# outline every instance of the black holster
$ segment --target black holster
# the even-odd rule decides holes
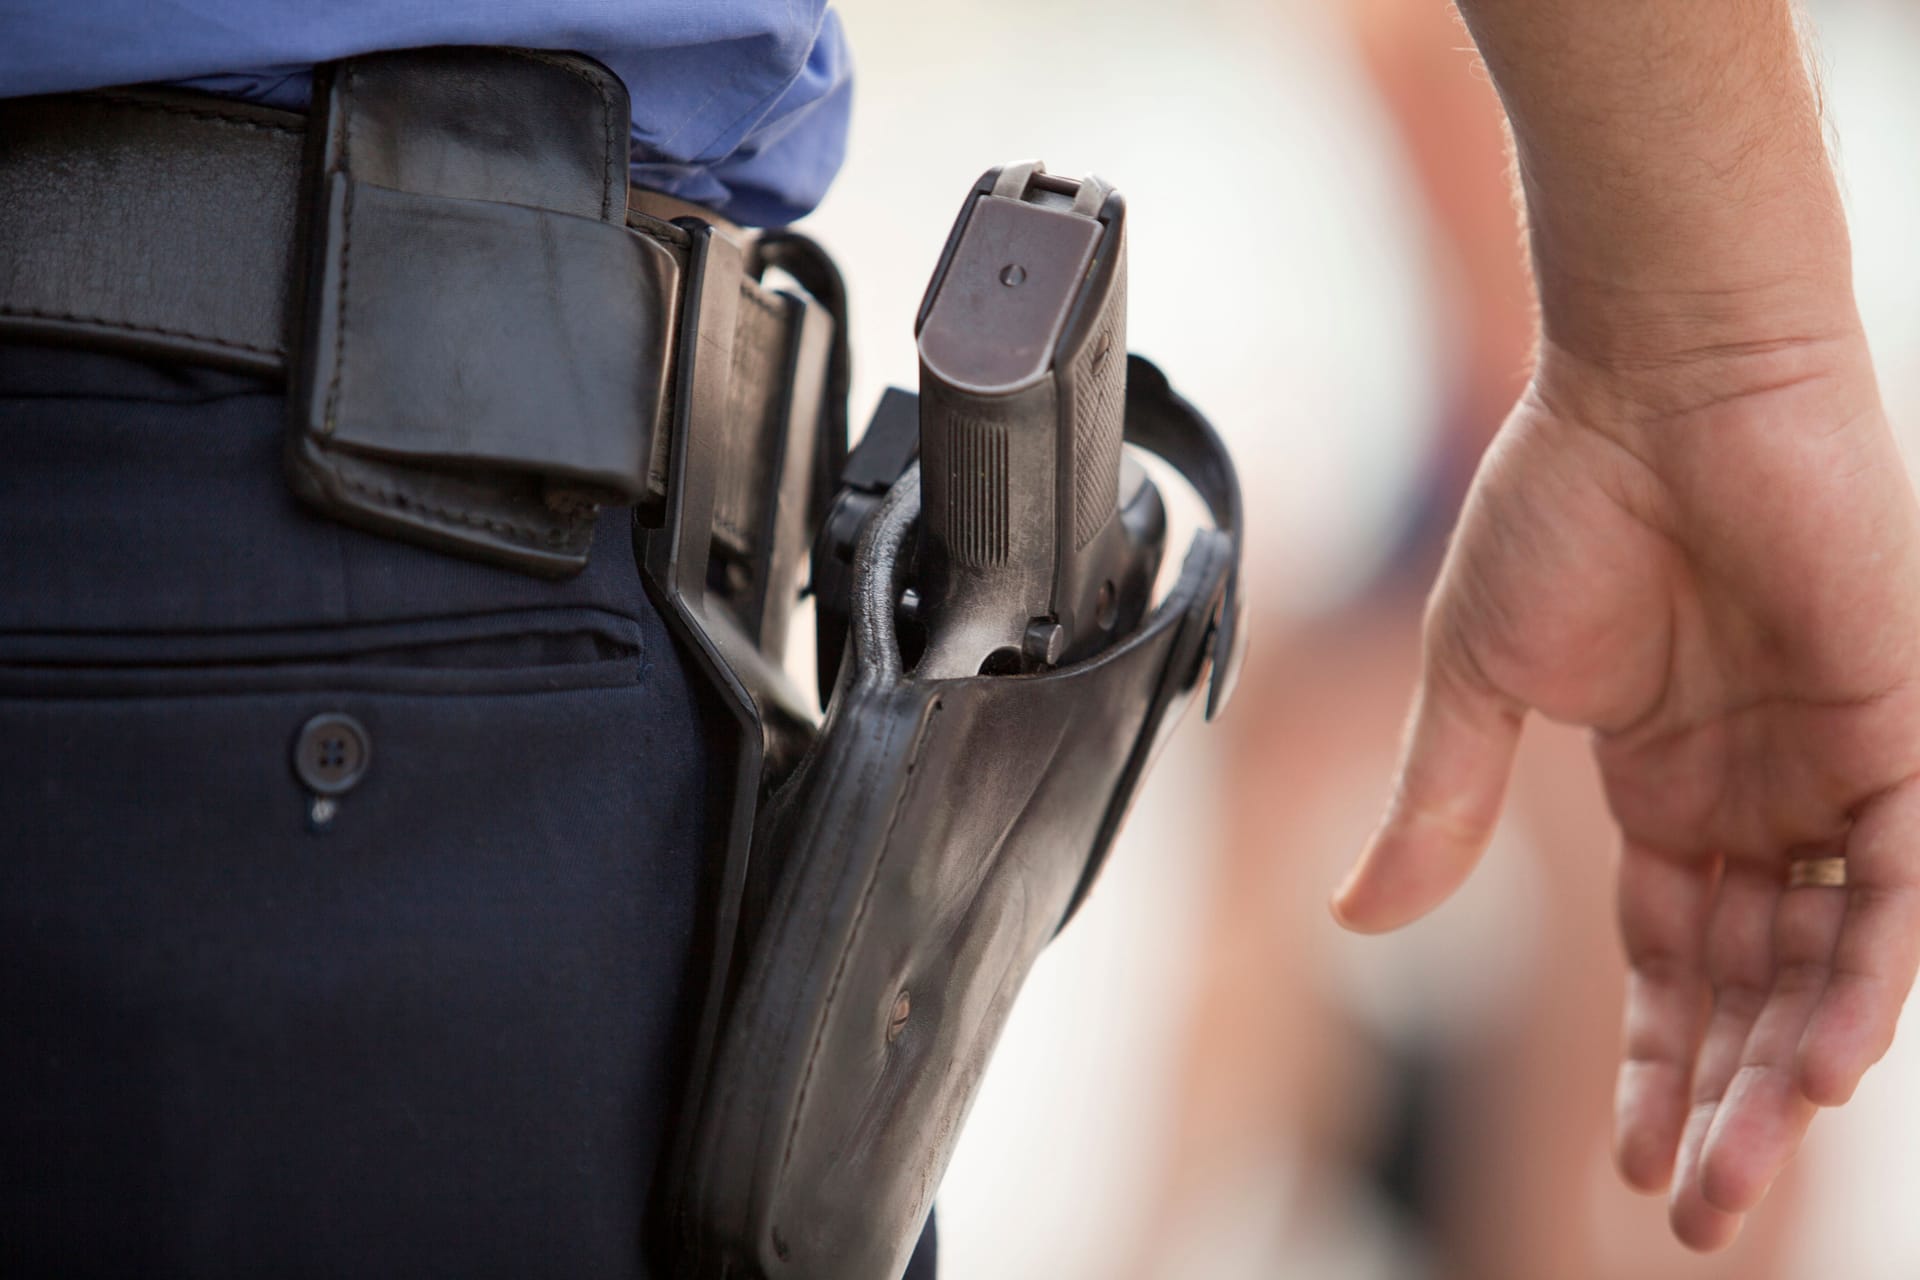
[[[758,816],[738,965],[710,1063],[695,1078],[674,1204],[686,1275],[888,1280],[904,1267],[1014,998],[1036,958],[1088,890],[1155,752],[1187,705],[1205,687],[1216,710],[1230,688],[1237,633],[1238,490],[1223,447],[1152,366],[1135,358],[1130,365],[1127,437],[1171,460],[1206,497],[1219,527],[1196,534],[1172,591],[1131,635],[1088,661],[1042,674],[922,680],[904,665],[898,615],[920,502],[917,468],[897,482],[863,528],[853,562],[849,641],[825,722],[805,759]]]

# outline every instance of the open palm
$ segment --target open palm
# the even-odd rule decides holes
[[[1696,1248],[1723,1246],[1795,1151],[1817,1106],[1841,1104],[1888,1046],[1920,952],[1920,520],[1857,333],[1829,343],[1732,354],[1628,375],[1597,370],[1551,352],[1482,466],[1428,613],[1425,670],[1395,792],[1384,821],[1334,907],[1343,924],[1368,931],[1397,927],[1436,905],[1465,878],[1490,837],[1525,714],[1590,726],[1610,805],[1622,831],[1618,910],[1630,966],[1624,1054],[1616,1099],[1617,1152],[1625,1178],[1648,1191],[1668,1187],[1674,1231]],[[1791,860],[1844,855],[1846,888],[1786,887]]]

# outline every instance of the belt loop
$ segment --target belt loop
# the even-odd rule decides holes
[[[711,776],[719,836],[705,889],[704,929],[694,963],[698,1012],[685,1065],[683,1115],[699,1115],[734,973],[736,946],[749,867],[751,833],[765,786],[791,768],[811,738],[813,715],[709,583],[720,469],[727,464],[728,417],[733,397],[734,352],[745,272],[745,250],[724,231],[700,220],[680,223],[691,235],[682,299],[674,410],[670,417],[664,522],[657,530],[635,525],[636,547],[646,581],[663,618],[702,675],[721,712],[713,721]],[[671,1165],[682,1168],[691,1158],[694,1126],[679,1125]]]
[[[649,540],[649,566],[657,580],[692,603],[705,601],[719,469],[723,464],[741,286],[744,275],[744,252],[738,243],[712,224],[687,219],[683,224],[692,236],[685,278],[672,429],[669,451],[665,526]]]

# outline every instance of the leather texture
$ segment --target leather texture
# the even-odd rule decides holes
[[[590,58],[525,50],[445,48],[367,55],[327,69],[312,118],[191,93],[145,88],[0,102],[0,338],[81,346],[288,378],[294,412],[288,471],[297,493],[332,515],[381,532],[552,577],[579,571],[603,506],[632,504],[656,521],[663,506],[689,229],[627,208],[627,90]],[[734,283],[740,303],[721,423],[727,454],[744,462],[727,480],[715,526],[739,609],[769,634],[785,621],[775,583],[793,579],[805,538],[779,526],[783,492],[805,499],[821,428],[845,421],[822,398],[844,393],[843,350],[828,306],[760,284],[756,253]]]
[[[523,205],[616,224],[624,218],[628,98],[624,85],[602,65],[586,57],[510,49],[438,48],[369,55],[338,64],[331,75],[327,169],[345,171],[366,183],[436,196]]]
[[[297,115],[184,92],[144,90],[0,100],[0,336],[8,340],[68,343],[275,376],[283,369],[287,351],[289,259],[295,240],[305,120]]]
[[[599,507],[642,499],[666,391],[679,268],[666,246],[626,231],[623,185],[627,97],[612,74],[585,59],[507,50],[429,50],[370,55],[330,66],[316,84],[313,215],[290,461],[296,491],[342,519],[453,550],[479,552],[537,573],[566,574],[583,567]],[[461,481],[457,491],[435,481],[450,473]]]
[[[756,829],[743,924],[746,962],[710,1069],[677,1198],[685,1275],[770,1280],[894,1280],[906,1264],[998,1036],[1029,968],[1080,898],[1124,817],[1152,756],[1233,641],[1221,624],[1239,555],[1236,524],[1197,533],[1174,589],[1132,635],[1088,661],[1040,675],[924,679],[904,667],[894,620],[920,505],[917,468],[898,482],[860,536],[849,647],[821,734],[789,782],[763,810]],[[1238,511],[1237,483],[1212,432],[1167,390],[1156,369],[1135,361],[1128,417],[1176,457],[1220,519]]]

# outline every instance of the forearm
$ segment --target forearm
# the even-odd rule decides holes
[[[1788,0],[1458,0],[1511,120],[1547,343],[1601,361],[1652,362],[1699,353],[1757,351],[1830,337],[1855,327],[1846,225],[1825,148],[1818,103]]]

